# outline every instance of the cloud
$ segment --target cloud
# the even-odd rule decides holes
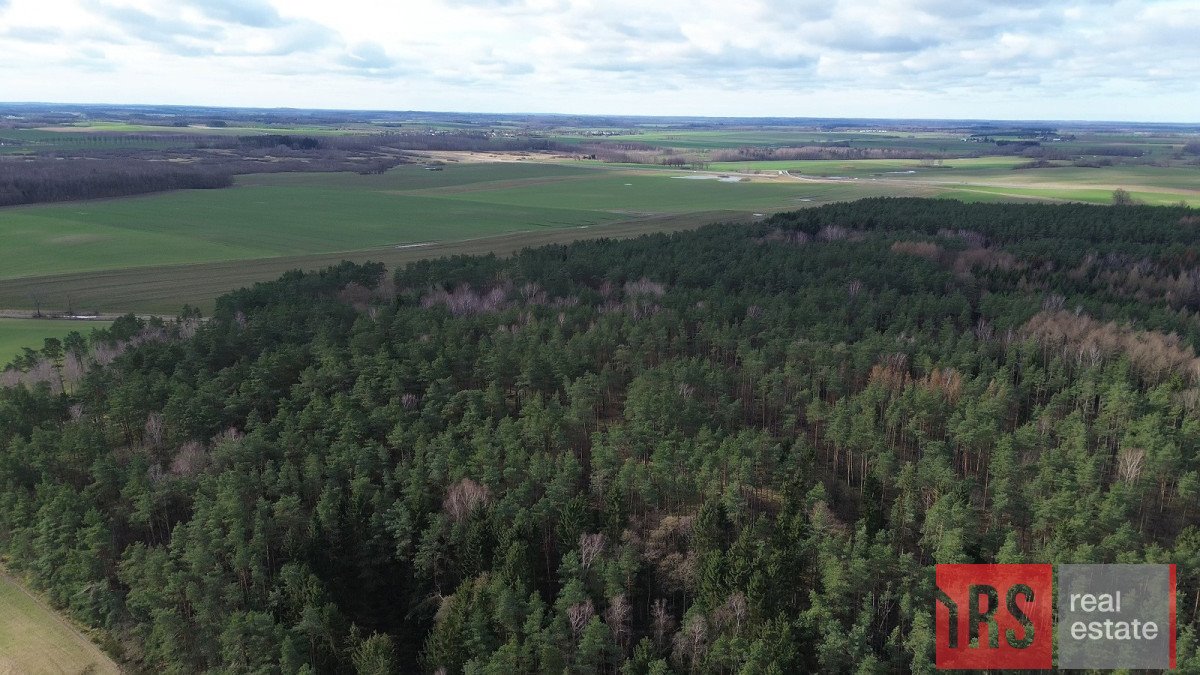
[[[315,51],[335,44],[337,40],[337,34],[333,31],[318,24],[307,22],[297,22],[286,25],[283,29],[273,32],[275,47],[265,53],[272,55],[282,55]]]
[[[111,73],[116,71],[115,66],[108,59],[104,51],[96,48],[84,48],[76,50],[59,63],[73,69],[79,69],[97,73]]]
[[[863,115],[918,114],[935,101],[958,116],[974,109],[981,118],[1004,110],[1029,110],[1029,117],[1079,116],[1091,105],[1102,117],[1106,107],[1140,111],[1148,117],[1200,117],[1200,109],[1185,96],[1200,76],[1200,9],[1193,0],[813,0],[604,0],[426,0],[415,3],[380,3],[370,0],[23,0],[0,0],[5,11],[0,43],[12,66],[0,70],[0,91],[19,98],[45,98],[41,82],[58,84],[51,92],[85,92],[100,78],[106,92],[117,90],[153,103],[179,95],[178,72],[189,75],[190,99],[238,100],[257,105],[428,108],[624,113],[711,113]],[[87,79],[52,69],[65,58],[110,69],[104,77]]]
[[[338,34],[326,27],[312,22],[298,21],[286,23],[278,28],[265,31],[254,31],[244,37],[231,47],[224,45],[219,53],[223,56],[244,56],[275,57],[304,54],[318,51],[338,44]]]
[[[0,37],[8,38],[25,42],[36,43],[48,43],[56,41],[63,36],[63,32],[57,28],[41,26],[12,26],[0,32]],[[5,0],[0,0],[1,3]]]
[[[268,28],[280,26],[285,22],[278,12],[270,3],[263,0],[186,0],[186,4],[197,9],[206,16],[219,21],[259,28]]]
[[[484,9],[489,8],[505,8],[522,7],[528,4],[526,0],[458,0],[454,3],[459,6],[466,6]]]
[[[315,51],[335,45],[339,42],[336,32],[322,24],[306,19],[285,19],[266,0],[185,0],[177,4],[168,4],[152,12],[129,6],[100,5],[95,11],[116,28],[116,32],[99,39],[104,42],[120,42],[122,36],[148,44],[168,54],[190,58],[242,56],[276,57]]]
[[[356,74],[372,76],[384,76],[396,74],[399,70],[397,60],[390,56],[383,46],[374,42],[360,42],[348,48],[338,59],[338,63]]]
[[[620,20],[609,26],[612,30],[624,37],[639,40],[650,40],[664,42],[677,42],[686,39],[679,26],[668,23],[640,20]]]
[[[101,5],[97,10],[101,15],[111,21],[127,34],[133,37],[153,42],[168,42],[179,37],[215,39],[221,37],[222,33],[221,29],[210,24],[203,24],[186,20],[181,17],[149,13],[133,7]]]
[[[883,35],[860,31],[846,31],[835,37],[824,42],[824,45],[845,51],[858,52],[885,53],[913,52],[924,50],[940,43],[937,39],[930,37],[922,37],[899,35]]]

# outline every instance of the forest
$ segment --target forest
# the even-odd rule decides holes
[[[380,174],[399,165],[414,162],[413,151],[446,151],[532,152],[555,150],[578,151],[575,147],[531,137],[504,139],[485,132],[434,134],[424,133],[362,133],[319,137],[288,134],[225,135],[205,137],[185,134],[92,132],[74,140],[74,145],[38,151],[34,145],[27,154],[0,157],[0,207],[27,204],[120,197],[183,189],[213,189],[233,186],[235,175],[295,172],[354,172],[360,174]],[[0,126],[0,146],[4,146],[3,130]]]
[[[125,317],[108,329],[48,341],[9,366],[0,389],[0,555],[70,616],[101,631],[104,647],[134,672],[321,673],[852,673],[933,672],[933,565],[960,562],[1177,563],[1180,671],[1200,671],[1200,358],[1200,216],[1185,207],[975,204],[946,200],[878,198],[783,213],[748,224],[527,249],[515,255],[429,259],[395,270],[352,262],[245,288],[220,297],[210,318],[187,308],[169,321]]]
[[[233,186],[235,175],[268,173],[353,171],[360,174],[378,174],[410,160],[405,153],[385,144],[380,137],[355,137],[322,143],[313,138],[282,135],[245,136],[216,142],[208,140],[194,142],[194,147],[129,148],[118,145],[139,135],[92,135],[86,145],[23,156],[0,157],[0,207],[27,204],[121,197],[184,189],[216,189]],[[152,142],[166,142],[160,137],[147,137]],[[104,145],[110,139],[115,145],[111,147]]]
[[[0,206],[66,201],[80,199],[117,197],[179,189],[213,189],[232,186],[232,175],[225,171],[213,171],[191,166],[133,159],[115,159],[109,158],[86,160],[77,163],[48,158],[0,161]]]

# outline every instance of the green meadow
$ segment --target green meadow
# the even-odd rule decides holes
[[[62,338],[72,331],[77,331],[86,336],[95,328],[102,327],[100,322],[62,320],[52,319],[16,319],[0,318],[0,369],[21,353],[23,348],[40,349],[45,338]]]

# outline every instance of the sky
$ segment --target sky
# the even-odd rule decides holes
[[[648,115],[1016,119],[1200,122],[1200,0],[1179,0],[551,0],[0,0],[0,101],[127,103],[265,107]]]

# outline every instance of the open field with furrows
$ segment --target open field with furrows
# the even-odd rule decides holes
[[[120,674],[120,668],[84,635],[39,600],[29,594],[12,578],[0,572],[0,675],[49,675],[86,673],[90,675]]]

